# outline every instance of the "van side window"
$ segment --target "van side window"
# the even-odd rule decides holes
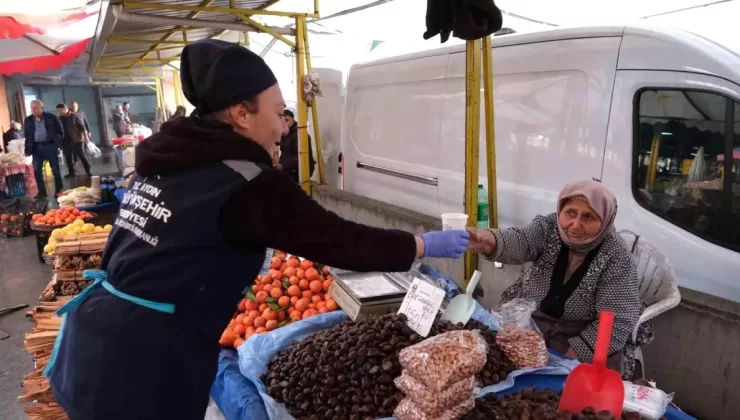
[[[637,92],[635,115],[635,141],[633,161],[633,192],[638,203],[655,214],[680,227],[718,245],[740,252],[740,104],[732,99],[715,93],[693,90],[645,89]]]

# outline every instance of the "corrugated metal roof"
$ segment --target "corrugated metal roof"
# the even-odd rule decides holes
[[[176,31],[171,34],[163,33],[140,35],[131,35],[135,33],[169,30],[175,29],[175,25],[156,25],[119,21],[110,36],[144,41],[135,43],[108,42],[102,57],[114,57],[116,64],[125,64],[117,59],[130,59],[132,63],[164,38],[167,41],[183,41],[183,31]],[[141,14],[182,18],[188,18],[195,14],[194,18],[222,22],[242,22],[230,13],[197,12],[178,10],[148,9],[140,8],[124,8],[125,11]],[[220,30],[205,28],[187,30],[187,41],[193,41],[208,38],[224,32]],[[268,7],[276,2],[270,0],[234,0],[234,8],[247,9],[255,9]],[[142,3],[153,3],[165,5],[201,6],[208,1],[202,0],[136,0]],[[161,59],[176,56],[183,50],[181,45],[165,43],[159,45]],[[230,8],[230,0],[211,0],[207,7]],[[98,66],[112,66],[114,62],[102,58]],[[152,59],[157,58],[154,52],[148,54],[145,58]],[[156,63],[145,63],[149,66],[160,66]],[[121,55],[127,52],[132,54]]]

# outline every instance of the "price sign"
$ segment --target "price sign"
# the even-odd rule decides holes
[[[407,325],[418,334],[423,337],[427,336],[436,317],[445,295],[444,290],[417,278],[415,278],[406,294],[399,311],[407,316]]]

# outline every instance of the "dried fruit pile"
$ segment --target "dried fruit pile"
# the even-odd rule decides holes
[[[319,314],[338,310],[339,306],[331,297],[328,292],[333,280],[328,268],[305,259],[301,260],[295,256],[288,258],[286,254],[278,251],[273,258],[269,272],[265,275],[258,277],[238,306],[234,317],[224,331],[219,342],[222,346],[237,348],[253,335],[271,331],[294,321],[298,321]]]
[[[369,317],[356,322],[348,321],[311,335],[302,341],[296,342],[273,358],[268,367],[267,375],[261,378],[267,387],[269,395],[286,406],[293,416],[300,419],[329,418],[343,418],[354,420],[391,415],[398,404],[405,396],[393,386],[393,379],[401,374],[401,367],[396,356],[399,350],[421,341],[421,337],[405,325],[405,315],[391,314],[379,317]]]
[[[555,420],[613,420],[614,416],[608,411],[597,412],[592,408],[587,408],[578,414],[557,411],[560,400],[560,393],[550,389],[537,389],[525,388],[522,392],[508,395],[504,397],[497,397],[493,394],[488,394],[476,400],[474,409],[464,416],[461,420],[510,419]],[[623,413],[621,417],[624,420],[639,420],[640,416],[636,413]]]

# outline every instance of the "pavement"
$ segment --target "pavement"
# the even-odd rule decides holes
[[[35,239],[33,235],[23,238],[8,238],[0,237],[0,309],[26,303],[31,307],[37,304],[40,294],[51,279],[51,267],[38,262]],[[27,309],[0,316],[0,329],[10,334],[9,338],[0,341],[0,420],[27,420],[22,404],[17,403],[16,399],[22,392],[21,384],[23,377],[33,369],[33,359],[23,348],[24,334],[30,331],[32,324],[26,313]],[[99,175],[117,173],[115,158],[110,150],[104,150],[101,158],[93,161],[92,173]],[[89,179],[83,175],[72,179],[64,179],[66,189],[82,185],[89,185]],[[47,191],[54,191],[53,184],[47,183]],[[79,162],[77,173],[84,173]],[[66,172],[66,168],[62,168],[63,176]],[[52,197],[50,203],[55,204]]]

